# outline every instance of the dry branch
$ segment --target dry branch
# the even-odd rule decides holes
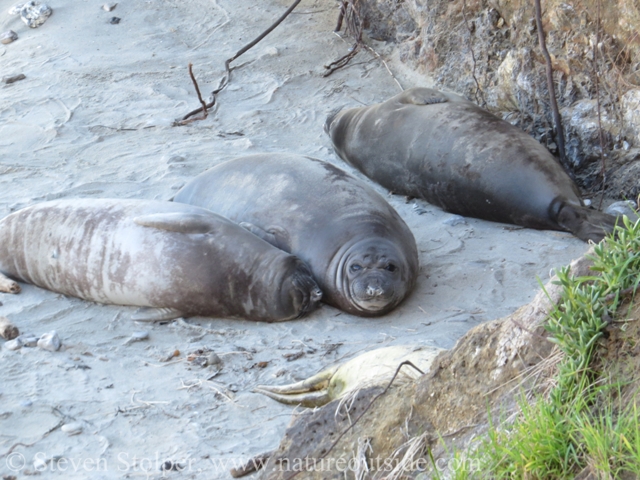
[[[255,39],[251,42],[243,47],[232,57],[226,60],[225,65],[225,74],[220,81],[217,89],[214,90],[211,95],[212,100],[206,104],[200,99],[203,104],[200,108],[194,110],[185,115],[181,120],[175,122],[174,125],[184,125],[186,120],[192,116],[201,112],[206,112],[206,110],[212,108],[216,102],[216,97],[229,83],[231,76],[231,69],[230,64],[257,44],[270,33],[294,10],[301,0],[295,0],[291,6],[286,10],[282,16],[278,19]]]
[[[566,155],[565,150],[564,131],[557,103],[553,78],[553,70],[550,56],[546,46],[546,41],[542,23],[542,16],[540,0],[534,0],[535,6],[535,13],[539,44],[545,60],[549,98],[554,120],[556,132],[556,140],[560,157],[560,161],[562,165],[572,178],[574,177],[569,166]]]
[[[335,32],[338,32],[342,28],[343,20],[346,20],[345,34],[351,35],[355,38],[355,42],[347,54],[325,66],[326,71],[322,77],[327,77],[339,69],[347,65],[352,58],[356,55],[363,44],[362,39],[363,30],[362,23],[359,16],[357,4],[359,0],[341,0],[340,11]]]

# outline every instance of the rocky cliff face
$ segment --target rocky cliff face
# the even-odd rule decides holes
[[[403,63],[413,70],[435,79],[436,87],[460,93],[532,134],[553,152],[557,152],[548,92],[544,58],[538,44],[534,0],[354,0],[354,5],[366,33],[371,39],[393,43]],[[580,186],[587,195],[600,193],[604,185],[607,197],[636,199],[640,192],[640,4],[633,0],[583,0],[579,1],[542,0],[542,21],[552,62],[556,95],[563,122],[568,160]]]

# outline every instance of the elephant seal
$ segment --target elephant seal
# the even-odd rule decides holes
[[[45,202],[22,209],[0,220],[0,272],[12,278],[67,295],[102,303],[145,307],[136,319],[158,320],[190,315],[243,318],[269,322],[288,320],[302,316],[318,304],[321,293],[308,268],[301,260],[270,245],[227,219],[201,208],[161,201],[98,199],[77,199]]]
[[[320,407],[335,399],[342,398],[359,390],[373,386],[386,386],[395,374],[400,364],[404,362],[410,362],[424,373],[428,371],[433,361],[443,349],[429,346],[391,346],[368,351],[344,363],[330,367],[307,379],[288,385],[276,386],[260,385],[255,388],[254,392],[263,394],[281,403],[292,405],[299,405],[309,408]],[[418,372],[407,367],[406,371],[416,376]]]
[[[412,88],[378,105],[343,110],[330,115],[324,126],[339,156],[345,161],[393,192],[423,199],[452,213],[499,222],[515,224],[531,228],[568,231],[585,241],[598,241],[615,226],[615,217],[585,207],[575,184],[548,150],[526,133],[459,96],[426,88]]]
[[[367,185],[334,166],[320,160],[298,155],[273,153],[244,156],[222,163],[196,177],[180,190],[173,201],[204,207],[241,224],[274,245],[299,257],[307,263],[324,294],[323,301],[354,315],[365,316],[383,315],[397,306],[413,288],[418,273],[419,263],[415,240],[409,228],[384,198]]]

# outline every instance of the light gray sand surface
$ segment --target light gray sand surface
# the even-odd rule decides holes
[[[552,268],[561,266],[585,252],[587,245],[565,233],[527,230],[450,215],[421,201],[405,202],[403,197],[387,197],[414,232],[421,254],[421,273],[415,293],[394,313],[378,319],[357,318],[325,306],[305,319],[274,325],[224,319],[194,318],[163,325],[136,324],[129,319],[134,308],[98,305],[24,285],[21,295],[0,294],[0,316],[6,316],[25,333],[41,334],[56,329],[63,342],[62,349],[54,353],[31,347],[12,352],[0,345],[0,476],[43,472],[41,478],[161,478],[160,464],[169,459],[185,467],[179,478],[226,479],[234,463],[277,446],[293,410],[250,391],[257,384],[290,383],[363,350],[391,344],[425,344],[448,348],[470,327],[508,314],[531,299]],[[23,73],[27,79],[0,87],[0,217],[36,202],[60,198],[123,198],[170,199],[186,181],[215,164],[242,154],[283,151],[306,154],[330,161],[362,178],[338,159],[322,129],[326,114],[338,106],[376,103],[400,91],[381,62],[368,52],[359,53],[349,66],[324,79],[322,66],[346,53],[350,45],[332,33],[337,15],[337,2],[305,0],[278,29],[237,61],[230,86],[218,97],[219,105],[206,120],[174,128],[171,122],[199,105],[186,69],[191,61],[205,97],[217,86],[226,60],[274,21],[289,5],[283,1],[179,0],[122,1],[113,12],[104,12],[101,1],[52,0],[53,16],[39,29],[30,29],[7,13],[13,1],[0,0],[0,30],[14,29],[20,38],[12,44],[0,45],[1,76]],[[198,350],[215,352],[223,360],[222,368],[197,366],[185,358]],[[71,436],[56,426],[79,422],[83,432]],[[133,332],[149,331],[149,339],[125,345]],[[416,85],[416,76],[398,75],[406,87]],[[113,15],[123,19],[116,26],[107,22]],[[289,362],[283,355],[299,353],[303,355]],[[177,349],[180,355],[164,362]]]

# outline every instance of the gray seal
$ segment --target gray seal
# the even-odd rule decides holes
[[[322,301],[360,317],[383,315],[396,307],[413,289],[419,269],[419,261],[414,237],[405,223],[385,199],[367,185],[327,162],[298,155],[273,153],[244,156],[222,163],[193,179],[176,196],[174,201],[202,206],[239,223],[276,246],[299,257],[308,264],[324,295]]]
[[[412,88],[382,103],[366,107],[346,109],[330,115],[324,126],[337,152],[342,159],[394,193],[420,198],[453,213],[492,221],[515,224],[531,228],[568,231],[583,240],[598,241],[615,226],[615,217],[585,207],[575,184],[548,150],[526,133],[459,96],[426,88]]]
[[[14,279],[64,294],[101,303],[147,307],[135,319],[156,320],[192,315],[239,318],[270,322],[299,318],[318,305],[321,293],[308,268],[301,260],[270,245],[227,219],[201,208],[169,202],[136,200],[96,199],[76,199],[45,202],[22,209],[0,220],[0,272]]]

